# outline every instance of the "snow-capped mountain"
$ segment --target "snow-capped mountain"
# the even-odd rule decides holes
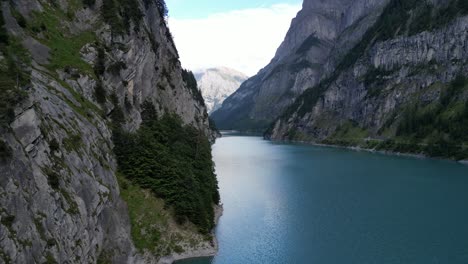
[[[219,67],[215,68],[211,68],[200,72],[195,73],[195,77],[204,98],[207,108],[209,114],[216,110],[222,105],[223,101],[239,88],[240,86],[248,77],[244,74],[236,70],[225,67]]]

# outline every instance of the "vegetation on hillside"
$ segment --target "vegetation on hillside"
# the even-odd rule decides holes
[[[369,149],[384,150],[396,152],[424,154],[433,157],[441,157],[459,160],[468,158],[468,135],[465,131],[468,127],[468,103],[462,99],[468,90],[468,79],[460,74],[455,80],[446,85],[441,85],[441,94],[438,101],[425,104],[414,99],[398,110],[391,116],[387,118],[387,122],[373,138],[366,128],[353,121],[345,122],[337,128],[333,134],[320,143],[344,146],[357,146]],[[289,140],[313,140],[293,129],[288,134]],[[388,133],[392,126],[395,131]]]
[[[104,21],[111,26],[113,33],[120,34],[127,33],[131,30],[130,26],[133,24],[135,31],[139,31],[139,25],[144,15],[140,8],[139,2],[136,0],[103,0],[103,4],[101,10]],[[168,14],[167,6],[164,0],[144,0],[145,7],[147,7],[154,2],[162,18],[166,18]],[[95,0],[82,0],[86,2],[90,1],[92,2]]]
[[[168,206],[173,207],[177,222],[182,223],[188,220],[196,225],[202,233],[208,233],[214,226],[214,214],[213,205],[218,204],[220,200],[211,153],[211,145],[206,135],[189,125],[184,125],[179,117],[173,114],[165,114],[159,119],[154,106],[150,103],[145,103],[142,112],[143,123],[140,129],[134,133],[128,133],[116,127],[113,134],[115,149],[120,171],[125,177],[143,188],[152,190],[156,196],[164,199]]]
[[[462,100],[462,96],[463,92],[468,90],[468,79],[460,74],[455,80],[442,89],[439,101],[426,105],[419,102],[413,102],[405,108],[400,118],[397,133],[397,137],[409,139],[414,144],[423,144],[429,146],[423,151],[432,156],[439,156],[460,159],[468,158],[468,153],[467,146],[463,145],[468,143],[468,135],[467,131],[468,125],[468,102]]]
[[[351,121],[337,128],[336,132],[324,141],[323,143],[363,147],[405,152],[422,153],[432,156],[445,157],[457,159],[468,159],[467,146],[468,140],[466,130],[468,126],[468,104],[463,99],[463,95],[467,91],[468,82],[466,77],[461,73],[456,79],[441,90],[441,96],[439,101],[428,105],[418,102],[416,98],[410,101],[404,106],[401,114],[396,112],[378,134],[379,138],[391,138],[387,140],[367,140],[364,135],[369,135],[365,128],[361,128],[355,123]],[[426,30],[435,30],[449,23],[459,16],[468,14],[468,2],[464,0],[450,0],[442,7],[437,8],[427,1],[413,0],[391,0],[374,25],[367,30],[360,42],[345,55],[333,73],[314,87],[306,90],[283,114],[280,118],[286,120],[296,113],[299,119],[308,113],[323,96],[325,92],[342,73],[356,63],[375,42],[387,40],[402,35],[413,35]],[[386,82],[386,78],[394,72],[373,68],[361,79],[368,90],[368,97],[379,97]],[[292,140],[307,137],[295,129],[291,129],[287,136]],[[396,135],[382,134],[391,126],[397,126]],[[273,124],[266,133],[267,138],[273,128]]]
[[[198,87],[198,85],[195,76],[194,76],[192,71],[187,70],[183,69],[182,72],[182,77],[188,88],[191,92],[195,99],[196,100],[198,101],[200,105],[205,106],[205,104],[201,91]]]
[[[6,128],[13,121],[15,116],[14,111],[14,107],[26,97],[26,91],[23,89],[30,83],[30,75],[28,71],[28,66],[30,63],[29,53],[25,50],[18,39],[9,35],[5,27],[5,23],[3,13],[0,11],[0,131]],[[0,160],[10,157],[11,153],[10,147],[0,139]]]
[[[81,3],[73,1],[74,5],[70,4],[67,12],[53,5],[44,5],[44,12],[38,12],[36,11],[32,12],[31,21],[26,26],[24,30],[50,49],[50,54],[49,63],[44,65],[48,69],[54,74],[57,70],[72,69],[76,69],[81,73],[92,76],[93,72],[92,67],[81,58],[80,51],[83,46],[88,43],[94,43],[96,40],[96,36],[92,29],[78,33],[72,33],[68,28],[63,26],[64,21],[70,21],[74,19],[74,15],[77,9],[82,8]]]
[[[118,175],[121,196],[126,202],[128,206],[131,224],[131,235],[136,248],[142,252],[147,251],[158,257],[167,256],[174,252],[179,253],[183,252],[187,249],[200,247],[204,244],[209,244],[212,238],[211,234],[197,234],[197,228],[192,224],[181,226],[176,226],[173,219],[173,215],[170,209],[166,208],[166,204],[163,199],[158,198],[149,190],[143,189],[138,185],[122,176]]]

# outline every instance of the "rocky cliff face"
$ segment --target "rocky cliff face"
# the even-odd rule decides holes
[[[204,98],[207,109],[209,114],[216,110],[220,108],[225,99],[238,89],[240,86],[248,77],[244,74],[236,70],[224,67],[218,67],[205,70],[204,71],[195,73],[195,77]]]
[[[464,144],[468,141],[463,131],[468,123],[467,86],[467,52],[468,6],[465,1],[452,1],[390,1],[377,19],[359,31],[366,33],[351,36],[349,32],[344,32],[339,38],[323,69],[320,83],[302,94],[282,115],[269,130],[268,137],[277,140],[297,140],[361,146],[369,148],[380,148],[408,152],[423,152],[430,155],[464,158],[468,157]],[[347,41],[349,37],[358,41],[350,51]]]
[[[0,148],[0,259],[5,263],[92,263],[109,261],[116,263],[157,262],[150,255],[144,258],[136,252],[131,237],[127,207],[121,198],[116,176],[116,161],[112,153],[111,118],[121,107],[126,130],[135,131],[141,123],[141,106],[146,100],[154,104],[159,114],[170,112],[178,114],[186,124],[190,124],[210,135],[208,116],[203,102],[184,82],[177,52],[165,22],[163,1],[138,0],[106,1],[89,1],[65,0],[53,1],[31,0],[14,0],[0,3],[4,25],[0,26],[8,32],[9,40],[1,43],[0,64],[4,80],[9,72],[14,72],[13,81],[2,82],[6,89],[15,89],[24,96],[13,107],[8,119],[2,119]],[[9,90],[1,96],[12,94]]]
[[[312,87],[318,83],[326,71],[328,62],[332,56],[340,57],[357,42],[365,31],[376,19],[388,0],[361,0],[357,1],[345,0],[322,1],[318,0],[304,0],[303,8],[294,19],[284,40],[271,62],[255,76],[251,78],[242,85],[239,90],[227,99],[221,108],[211,115],[221,129],[242,129],[265,128],[287,108],[301,94],[307,89]]]

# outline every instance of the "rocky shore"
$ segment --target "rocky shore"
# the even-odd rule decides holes
[[[168,256],[161,258],[158,262],[158,264],[171,264],[178,260],[189,259],[194,258],[215,256],[218,251],[218,242],[215,235],[215,230],[213,230],[212,233],[213,238],[209,243],[205,243],[201,244],[196,248],[188,249],[181,253],[174,253]],[[219,220],[223,213],[223,205],[215,206],[215,224],[218,224]]]
[[[373,153],[377,153],[386,155],[399,156],[416,158],[421,159],[431,159],[448,160],[457,162],[461,164],[468,165],[468,160],[462,160],[456,161],[451,159],[443,158],[436,158],[432,157],[419,153],[414,153],[398,152],[387,150],[379,150],[367,148],[356,146],[347,146],[337,145],[318,143],[306,141],[296,141],[292,140],[288,141],[282,141],[272,140],[275,142],[294,143],[303,144],[321,147],[323,147],[345,149],[356,151],[363,151]]]

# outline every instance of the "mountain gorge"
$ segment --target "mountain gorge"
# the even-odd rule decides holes
[[[238,71],[225,67],[220,67],[216,68],[211,68],[194,74],[202,94],[205,100],[205,102],[209,114],[215,111],[220,108],[225,99],[238,89],[239,87],[248,77],[244,74]]]
[[[266,129],[302,92],[318,83],[324,74],[327,63],[332,56],[343,56],[339,53],[351,48],[365,32],[366,28],[376,20],[386,1],[361,1],[339,0],[329,1],[307,0],[303,2],[303,8],[292,21],[290,29],[272,61],[255,76],[246,81],[237,92],[227,99],[221,108],[211,115],[221,129]]]
[[[178,257],[216,252],[210,231],[214,224],[215,206],[219,200],[210,143],[215,135],[210,126],[205,104],[192,74],[181,68],[177,51],[166,23],[167,10],[163,0],[83,0],[44,1],[40,0],[14,0],[1,3],[0,25],[0,259],[5,263],[148,263],[169,262]],[[190,186],[190,194],[180,186]]]
[[[465,0],[428,1],[421,0],[407,1],[326,1],[305,0],[303,9],[293,21],[291,28],[272,62],[244,84],[238,91],[225,101],[222,108],[213,114],[214,120],[223,128],[253,129],[257,127],[249,124],[260,123],[262,128],[271,121],[266,137],[273,140],[288,140],[361,147],[371,149],[407,152],[465,160],[468,156],[466,148],[467,137],[463,131],[468,127],[467,82],[467,31],[468,7]],[[297,23],[308,13],[303,23]]]

